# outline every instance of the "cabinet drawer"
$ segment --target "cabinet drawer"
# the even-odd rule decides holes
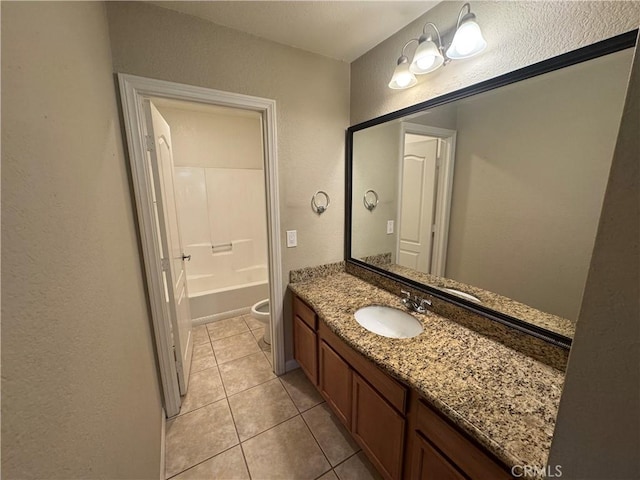
[[[470,478],[479,480],[489,478],[497,480],[510,479],[514,478],[501,465],[452,426],[422,400],[419,399],[416,411],[416,428],[452,462]]]
[[[406,411],[408,392],[407,388],[384,372],[371,362],[350,348],[325,325],[324,322],[319,322],[319,330],[320,338],[324,341],[343,358],[363,377],[399,412],[404,415]]]
[[[312,330],[317,331],[317,318],[315,312],[298,297],[294,295],[293,304],[293,315],[298,317],[306,323]]]

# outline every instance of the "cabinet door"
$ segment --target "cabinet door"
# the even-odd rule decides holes
[[[401,479],[405,424],[405,419],[390,405],[364,380],[355,372],[353,372],[353,384],[352,433],[359,442],[365,452],[386,479]]]
[[[320,390],[323,396],[333,408],[335,414],[347,428],[351,428],[352,388],[352,375],[350,367],[326,342],[320,341]]]
[[[317,352],[317,337],[315,332],[302,320],[296,315],[293,322],[294,330],[294,357],[297,361],[307,376],[314,385],[318,385]]]
[[[445,458],[436,450],[432,446],[422,435],[421,436],[416,430],[413,434],[413,440],[411,470],[411,474],[410,478],[414,480],[466,480],[466,477],[462,474]]]

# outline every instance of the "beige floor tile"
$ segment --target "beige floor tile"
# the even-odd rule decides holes
[[[229,397],[229,402],[241,442],[262,432],[284,421],[297,415],[298,411],[280,382],[276,377],[272,380]]]
[[[338,478],[334,472],[335,471],[331,470],[319,478],[318,480],[338,480]]]
[[[212,348],[211,344],[208,340],[206,343],[199,344],[195,344],[193,348],[193,354],[191,368],[191,374],[205,369],[210,368],[216,365],[216,360]]]
[[[249,314],[243,316],[243,318],[250,330],[256,330],[262,328],[264,328],[265,324],[259,320],[258,320],[254,318]]]
[[[249,470],[253,479],[314,479],[331,469],[329,464],[300,416],[297,416],[279,425],[248,440],[242,444]]]
[[[171,480],[196,480],[211,479],[248,480],[250,479],[242,451],[240,446],[236,446],[176,476]]]
[[[276,377],[272,370],[271,366],[262,352],[261,352],[218,365],[226,392],[229,396],[265,382]]]
[[[262,336],[263,335],[261,335],[256,338],[259,347],[263,352],[270,353],[271,351],[271,346],[265,342]],[[252,331],[252,333],[258,332],[256,331]]]
[[[249,331],[249,329],[241,316],[232,318],[216,321],[206,325],[211,340],[214,340],[235,335]]]
[[[271,367],[273,367],[273,360],[272,353],[270,352],[263,352],[265,356]]]
[[[303,413],[303,417],[315,438],[332,466],[336,466],[359,450],[359,448],[347,430],[333,414],[327,404],[323,403],[310,409]]]
[[[297,408],[302,412],[318,404],[322,403],[323,399],[318,391],[314,386],[307,378],[301,369],[298,369],[291,371],[280,377],[280,379],[293,400]]]
[[[262,327],[255,329],[251,330],[251,332],[256,340],[257,341],[258,341],[262,339],[264,334],[264,327]]]
[[[239,443],[229,407],[226,398],[189,413],[180,416],[167,422],[166,433],[166,457],[165,461],[166,473],[166,479],[218,454]]]
[[[208,334],[206,325],[200,325],[192,328],[193,344],[197,345],[205,343],[209,343],[210,339]]]
[[[244,333],[212,341],[213,349],[218,363],[220,364],[262,351],[261,350],[251,332]]]
[[[334,470],[340,480],[382,480],[382,478],[362,451],[341,464],[337,466]]]
[[[187,393],[183,398],[183,402],[180,411],[180,415],[187,413],[203,406],[225,398],[225,393],[217,366],[208,369],[193,373],[190,376]]]

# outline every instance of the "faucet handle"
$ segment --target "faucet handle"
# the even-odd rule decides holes
[[[420,306],[424,308],[426,308],[426,306],[432,306],[432,301],[428,299],[425,298],[420,301]]]
[[[405,290],[401,290],[401,294],[407,295],[406,296],[407,299],[411,298],[411,294],[410,292]]]

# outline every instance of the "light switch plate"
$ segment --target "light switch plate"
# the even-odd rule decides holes
[[[287,234],[287,247],[289,248],[298,246],[297,245],[297,230],[290,230],[286,232]]]
[[[394,221],[392,220],[388,220],[387,223],[387,234],[393,234],[394,230]]]

